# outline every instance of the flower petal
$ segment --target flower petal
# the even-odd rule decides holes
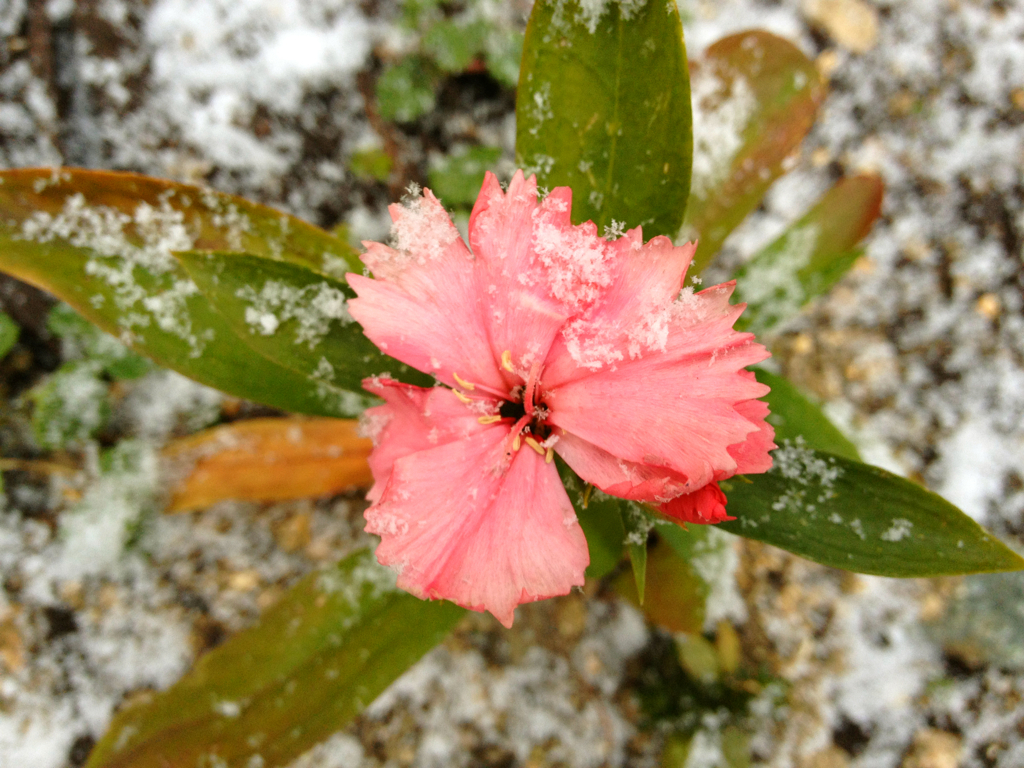
[[[473,259],[444,210],[427,189],[423,197],[414,201],[414,208],[391,206],[395,224],[394,241],[405,246],[405,251],[370,242],[363,260],[377,274],[377,280],[350,273],[346,278],[359,297],[349,301],[349,309],[368,337],[385,353],[422,371],[433,374],[444,383],[456,386],[455,373],[465,380],[502,392],[507,389],[490,345],[482,315],[484,311],[475,276]],[[417,242],[415,235],[439,239],[429,242]]]
[[[579,477],[607,494],[626,499],[653,502],[670,499],[687,491],[686,479],[663,467],[655,467],[618,458],[596,446],[568,433],[562,433],[553,447]]]
[[[727,498],[716,483],[709,483],[693,493],[680,496],[660,506],[658,511],[680,523],[713,524],[728,520],[736,519],[727,515],[726,506]]]
[[[663,346],[667,337],[672,305],[679,295],[685,275],[697,247],[693,242],[676,248],[667,237],[657,237],[642,245],[642,233],[639,226],[610,244],[618,270],[615,281],[590,310],[567,326],[552,347],[545,375],[545,385],[554,388],[567,381],[635,357],[644,351]]]
[[[395,461],[407,455],[456,440],[461,440],[488,428],[477,421],[480,414],[458,400],[453,391],[442,387],[420,388],[383,377],[364,380],[363,385],[366,390],[384,399],[386,404],[367,409],[361,421],[362,431],[374,441],[374,448],[368,460],[375,483],[367,494],[368,501],[377,501],[383,492],[390,477]],[[497,410],[496,401],[492,407]]]
[[[752,341],[752,335],[734,331],[732,326],[743,305],[731,307],[726,300],[732,288],[728,284],[688,297],[685,304],[675,307],[664,350],[642,355],[551,388],[545,378],[546,402],[552,412],[550,422],[619,458],[637,463],[666,468],[685,477],[689,488],[698,488],[721,476],[736,473],[738,464],[727,448],[744,442],[759,427],[737,411],[735,404],[764,395],[768,390],[740,370],[769,356],[764,347]]]
[[[524,178],[522,171],[517,171],[504,193],[494,174],[488,172],[470,218],[469,241],[476,258],[475,265],[480,295],[485,297],[487,308],[486,319],[494,357],[500,360],[506,349],[510,353],[517,377],[526,378],[533,364],[543,362],[554,339],[568,317],[563,308],[551,295],[533,249],[535,215],[537,208],[535,176]],[[521,382],[511,372],[506,372],[507,390]]]
[[[756,426],[756,431],[750,433],[744,442],[729,446],[729,452],[737,462],[735,474],[762,473],[772,468],[772,459],[769,452],[777,447],[774,441],[774,428],[765,420],[769,413],[768,403],[760,400],[748,400],[736,404],[735,408],[738,413]],[[748,371],[744,371],[750,381],[754,379],[754,374]],[[718,476],[717,480],[726,479]]]
[[[387,487],[380,501],[366,511],[367,531],[383,537],[376,553],[379,562],[398,571],[398,586],[421,598],[444,598],[474,610],[488,610],[507,627],[512,625],[514,608],[519,604],[567,593],[584,582],[583,572],[589,563],[586,541],[554,465],[528,448],[514,453],[510,464],[501,471],[509,429],[500,423],[468,438],[409,455],[396,461]]]

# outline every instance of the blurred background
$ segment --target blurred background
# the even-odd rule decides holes
[[[678,642],[603,586],[520,609],[512,631],[475,614],[346,729],[293,764],[296,768],[378,766],[634,766],[847,768],[1019,768],[1024,765],[1024,576],[895,581],[834,571],[756,543],[736,540],[725,555],[705,564],[713,582],[703,634]],[[691,59],[726,33],[761,27],[791,40],[813,61],[830,86],[818,122],[761,209],[729,238],[717,269],[724,276],[801,215],[837,178],[859,171],[878,171],[887,183],[883,214],[855,268],[831,294],[767,339],[780,369],[822,401],[869,461],[929,485],[1020,550],[1024,535],[1024,4],[1002,0],[679,0]],[[515,85],[529,3],[518,0],[0,0],[0,168],[67,165],[134,171],[214,187],[276,206],[357,241],[387,237],[387,208],[412,182],[431,187],[464,225],[486,168],[508,177],[514,167]],[[189,515],[164,516],[162,446],[209,424],[266,412],[150,366],[22,283],[0,276],[0,307],[13,322],[0,370],[0,461],[4,483],[0,537],[0,767],[81,767],[116,707],[176,680],[201,653],[250,623],[300,576],[364,543],[358,495],[274,504],[223,502]],[[715,143],[696,117],[698,151]]]

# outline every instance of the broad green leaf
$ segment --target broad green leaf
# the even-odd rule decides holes
[[[720,483],[728,498],[728,511],[738,519],[718,525],[724,530],[776,546],[825,565],[863,573],[899,577],[916,577],[1023,570],[1024,560],[949,502],[916,484],[878,468],[811,450],[799,444],[788,444],[773,453],[774,468],[766,474],[737,477]]]
[[[62,168],[0,170],[0,218],[5,236],[39,241],[48,238],[50,242],[61,239],[61,230],[75,247],[96,248],[103,242],[116,253],[140,245],[148,257],[161,262],[164,252],[176,250],[215,250],[244,252],[271,259],[295,263],[335,276],[363,268],[356,252],[349,244],[326,231],[293,216],[243,198],[196,186],[131,173]]]
[[[279,212],[235,198],[184,185],[128,174],[62,170],[52,174],[49,169],[0,172],[0,269],[62,298],[90,321],[159,364],[231,394],[292,411],[328,416],[353,415],[365,402],[341,398],[320,383],[254,353],[209,304],[172,254],[181,249],[250,247],[271,266],[281,259],[326,273],[347,268],[350,246],[325,232]]]
[[[824,195],[814,207],[780,237],[741,268],[736,275],[736,298],[749,304],[736,326],[761,334],[795,314],[811,300],[827,292],[849,269],[862,253],[856,246],[868,233],[881,211],[883,181],[872,173],[845,178]]]
[[[503,154],[501,147],[476,146],[467,149],[463,152],[445,157],[440,163],[429,171],[429,185],[432,192],[448,206],[462,206],[471,207],[475,202],[480,192],[482,181],[485,171],[492,170]]]
[[[841,456],[852,461],[860,461],[860,455],[853,443],[834,425],[817,405],[786,379],[761,369],[755,369],[758,381],[771,387],[771,391],[763,398],[769,405],[771,412],[766,420],[775,428],[775,442],[781,444],[785,439],[794,442],[801,437],[806,447],[816,450]]]
[[[651,0],[645,3],[583,3],[578,0],[538,0],[534,5],[526,33],[517,100],[517,158],[520,166],[536,172],[541,187],[570,186],[573,191],[573,223],[593,220],[599,229],[619,223],[631,228],[642,224],[645,237],[676,234],[681,224],[689,188],[692,141],[690,95],[686,56],[676,3]]]
[[[697,275],[715,256],[729,233],[760,204],[770,185],[784,173],[784,160],[796,149],[812,125],[826,91],[814,63],[788,41],[759,29],[725,37],[708,48],[701,60],[690,64],[693,105],[694,162],[691,193],[686,212],[685,236],[701,241],[691,272]]]
[[[15,345],[20,334],[20,328],[16,322],[4,312],[0,311],[0,360],[2,360]]]
[[[273,262],[243,254],[208,252],[179,252],[176,256],[215,311],[224,318],[237,336],[266,359],[309,378],[321,388],[323,397],[351,400],[352,404],[338,407],[356,413],[360,412],[361,381],[372,374],[389,373],[424,386],[430,386],[432,379],[382,354],[364,334],[348,313],[346,300],[352,291],[343,283],[295,264]]]
[[[615,569],[622,558],[625,535],[620,506],[624,502],[620,499],[608,496],[583,483],[557,455],[555,460],[566,491],[574,507],[581,527],[587,539],[590,562],[585,574],[589,578],[601,578]]]
[[[86,768],[192,768],[203,765],[239,768],[282,766],[345,725],[412,664],[444,638],[465,612],[451,603],[422,601],[396,589],[391,574],[375,562],[371,553],[362,550],[331,569],[312,574],[301,581],[252,628],[241,633],[200,658],[193,670],[168,690],[121,710],[87,762]]]

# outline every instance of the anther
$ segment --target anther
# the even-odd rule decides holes
[[[513,367],[512,360],[512,356],[510,350],[505,350],[501,356],[501,363],[503,368],[509,372],[514,372]]]
[[[518,434],[516,434],[513,441],[512,446],[512,451],[518,451],[521,446],[521,436]]]
[[[457,390],[451,390],[456,397],[463,403],[468,404],[472,402],[472,399]]]
[[[459,386],[464,389],[468,391],[472,391],[475,389],[475,385],[462,379],[456,372],[453,372],[453,377]]]
[[[534,450],[540,455],[543,456],[545,455],[545,449],[541,447],[540,443],[532,437],[529,436],[525,437],[525,442]]]
[[[490,424],[496,423],[502,420],[503,417],[499,414],[495,414],[491,415],[483,416],[478,418],[478,422],[485,425]]]
[[[549,464],[553,462],[554,453],[553,448],[546,448],[545,457],[545,463]]]

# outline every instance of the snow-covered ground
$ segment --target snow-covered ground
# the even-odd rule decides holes
[[[766,206],[726,243],[733,264],[773,237],[843,171],[878,170],[887,183],[884,213],[868,243],[867,256],[829,298],[790,324],[772,342],[777,361],[791,377],[829,403],[829,410],[860,437],[870,458],[922,480],[1018,547],[1024,540],[1024,5],[994,0],[681,0],[691,57],[728,32],[760,26],[789,38],[814,59],[830,81],[830,94],[793,173],[774,187]],[[327,227],[345,221],[357,234],[380,236],[384,206],[397,190],[353,177],[347,159],[365,146],[396,146],[404,159],[396,175],[423,182],[429,159],[459,144],[479,142],[514,149],[510,98],[453,85],[417,130],[398,130],[367,110],[373,75],[416,41],[397,27],[394,3],[345,0],[0,0],[0,167],[64,164],[125,169],[196,182],[269,202]],[[99,479],[94,457],[84,456],[89,483],[45,483],[8,475],[8,498],[0,522],[0,768],[80,766],[124,696],[172,683],[202,651],[251,621],[300,575],[364,542],[356,500],[259,507],[231,503],[185,517],[146,514],[160,500],[153,453],[166,436],[216,417],[220,397],[169,373],[155,372],[132,384],[119,406],[119,429],[143,440],[138,461],[120,475]],[[738,628],[746,657],[789,684],[783,702],[757,707],[752,745],[756,761],[778,767],[1024,767],[1024,579],[1014,576],[907,582],[850,576],[760,546],[743,545],[734,574],[747,605],[747,619]],[[477,618],[402,678],[353,726],[298,761],[300,766],[655,765],[662,736],[643,732],[625,681],[636,679],[628,665],[653,639],[634,610],[609,598],[576,596],[523,610],[512,632]],[[722,755],[713,716],[689,755],[688,768],[715,765]],[[140,539],[128,551],[97,527],[113,511],[120,528],[134,516],[142,521]],[[528,3],[480,2],[494,25],[523,25]],[[8,406],[2,416],[5,446],[21,441],[24,408]],[[302,518],[309,531],[296,541],[290,521]],[[5,307],[22,295],[3,287]]]

